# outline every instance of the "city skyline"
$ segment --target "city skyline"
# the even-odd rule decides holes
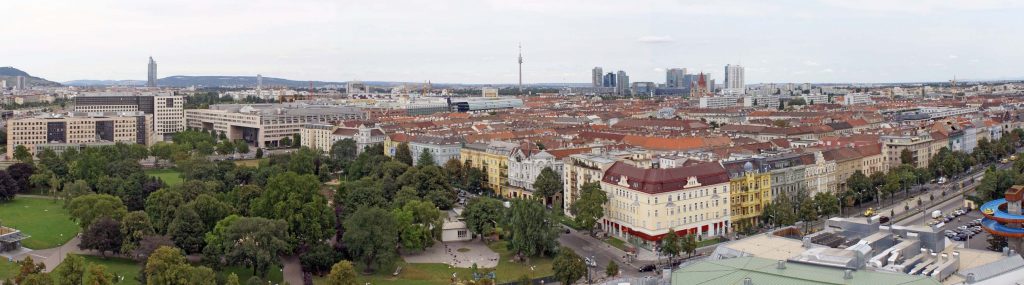
[[[868,83],[946,81],[954,76],[970,80],[1021,78],[1013,67],[1024,63],[1024,57],[1013,51],[1022,41],[1009,36],[1024,25],[1012,19],[1024,6],[1011,1],[849,1],[760,1],[691,2],[645,1],[628,5],[613,2],[475,1],[439,5],[420,2],[380,3],[299,1],[286,3],[256,1],[243,7],[226,1],[164,4],[111,1],[106,5],[72,2],[44,5],[12,3],[4,23],[21,25],[1,41],[15,56],[2,63],[51,80],[141,80],[143,72],[138,60],[151,55],[162,60],[161,75],[264,75],[300,80],[438,82],[477,84],[517,84],[517,48],[521,41],[530,60],[522,64],[522,83],[586,83],[594,66],[627,72],[634,82],[664,82],[667,68],[686,68],[691,73],[711,73],[714,79],[726,64],[744,65],[747,84],[770,82],[863,82]],[[288,18],[288,21],[266,21],[272,18]],[[70,26],[66,22],[84,23]]]

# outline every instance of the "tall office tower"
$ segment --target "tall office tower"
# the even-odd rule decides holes
[[[615,87],[617,82],[616,81],[616,74],[610,72],[606,74],[605,74],[603,78],[602,85],[604,87]]]
[[[684,80],[686,73],[686,68],[671,68],[666,71],[666,87],[671,88],[682,88],[688,85]]]
[[[6,89],[7,87],[7,81],[5,80],[0,80],[0,89]]]
[[[621,94],[619,95],[624,95],[628,94],[630,90],[629,85],[630,87],[629,79],[628,75],[623,71],[618,71],[616,75],[616,93]]]
[[[17,76],[16,78],[16,82],[15,86],[14,86],[16,90],[23,90],[27,88],[27,78],[24,76]]]
[[[154,61],[152,57],[149,57],[148,70],[147,82],[146,86],[149,87],[156,87],[157,85],[157,65],[155,61]]]
[[[256,81],[256,90],[259,91],[262,89],[262,81],[263,79],[261,74],[257,74]]]
[[[724,69],[725,79],[723,90],[727,93],[734,94],[745,94],[744,75],[744,67],[737,65],[726,65]]]
[[[593,87],[602,87],[604,86],[603,79],[603,69],[600,67],[594,67],[592,70],[592,83]]]

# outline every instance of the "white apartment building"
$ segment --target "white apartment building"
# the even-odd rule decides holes
[[[851,93],[843,96],[844,99],[842,103],[845,105],[851,105],[872,104],[873,102],[870,94],[864,93]]]
[[[532,155],[520,148],[516,148],[513,152],[509,159],[508,166],[508,181],[511,186],[525,189],[532,192],[534,189],[533,184],[544,168],[550,168],[557,173],[560,178],[563,174],[563,169],[564,163],[546,151],[541,151]]]
[[[121,142],[148,145],[152,144],[152,115],[141,112],[120,112],[116,113],[86,113],[46,114],[36,117],[11,119],[7,120],[7,158],[13,157],[15,146],[22,145],[34,154],[39,150],[53,146],[59,149],[63,149],[69,145],[78,145],[105,144]]]
[[[706,96],[699,99],[699,108],[706,109],[713,109],[726,108],[731,107],[738,106],[743,98],[736,96]]]
[[[104,92],[84,93],[74,97],[74,111],[79,112],[133,112],[140,111],[144,113],[153,115],[153,133],[158,140],[170,140],[173,134],[184,130],[185,126],[184,113],[184,100],[183,96],[166,93],[105,92]]]
[[[743,97],[743,107],[762,108],[778,108],[780,100],[778,95],[754,95]]]
[[[680,234],[695,234],[703,238],[726,234],[730,226],[730,178],[725,169],[717,162],[703,163],[679,168],[661,169],[647,169],[634,166],[624,162],[615,162],[605,173],[601,183],[602,188],[609,197],[605,215],[599,222],[602,228],[609,233],[641,247],[652,249],[671,228]]]
[[[339,141],[346,139],[351,139],[356,142],[357,154],[361,153],[366,149],[374,145],[382,144],[387,137],[382,129],[370,123],[364,123],[344,124],[340,125],[312,123],[302,127],[300,131],[301,145],[313,149],[329,153],[333,145]]]
[[[828,95],[824,94],[814,93],[810,94],[804,94],[801,96],[805,101],[805,103],[809,105],[812,104],[826,104],[830,103]]]

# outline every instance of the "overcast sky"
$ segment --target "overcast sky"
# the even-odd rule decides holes
[[[590,82],[590,69],[599,65],[607,71],[625,70],[633,81],[665,82],[664,69],[672,67],[709,72],[720,82],[724,64],[745,65],[747,82],[881,82],[944,81],[953,77],[977,79],[1021,78],[1024,64],[1024,1],[975,0],[963,1],[925,0],[797,0],[789,1],[749,0],[651,1],[557,0],[376,0],[354,1],[258,0],[132,1],[46,1],[6,1],[0,8],[0,66],[13,66],[56,82],[78,79],[145,79],[147,56],[153,56],[159,65],[159,76],[186,75],[262,75],[299,80],[375,80],[420,82],[515,83],[517,44],[522,42],[524,56],[523,75],[525,83],[564,82]]]

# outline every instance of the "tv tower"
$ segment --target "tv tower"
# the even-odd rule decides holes
[[[521,42],[518,47],[519,47],[518,64],[518,74],[519,78],[518,87],[519,94],[523,94],[522,79],[522,68],[523,60],[521,48]]]

